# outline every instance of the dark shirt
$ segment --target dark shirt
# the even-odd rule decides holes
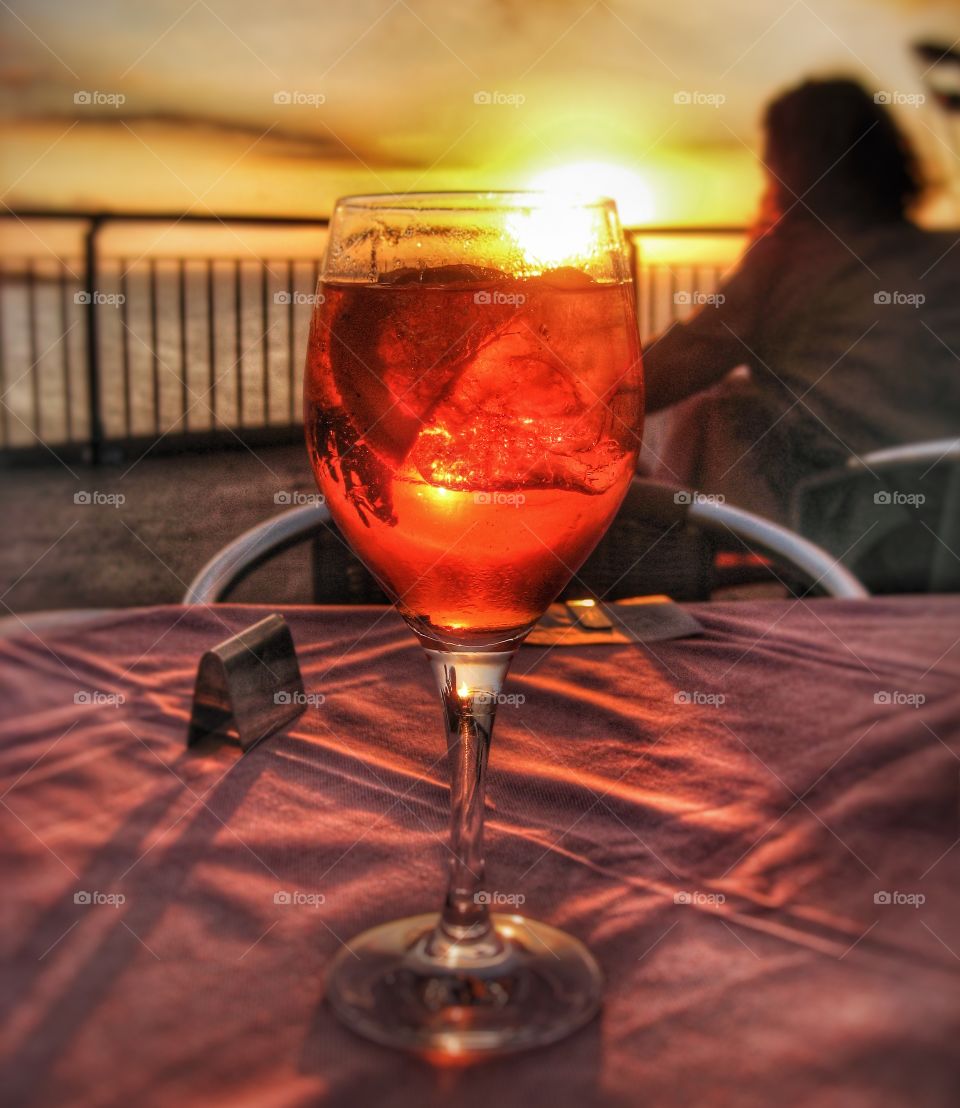
[[[764,473],[782,500],[799,478],[884,446],[960,436],[960,235],[925,232],[907,222],[866,228],[825,226],[812,218],[783,223],[748,248],[734,273],[721,286],[722,303],[705,305],[685,323],[675,324],[644,352],[649,410],[654,411],[716,384],[733,368],[745,364],[752,370],[749,400],[730,435],[750,448],[750,464]]]

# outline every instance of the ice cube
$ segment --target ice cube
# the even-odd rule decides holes
[[[420,433],[410,456],[424,480],[451,488],[501,491],[540,487],[574,488],[585,493],[602,493],[617,477],[616,463],[624,454],[618,443],[604,430],[609,422],[609,410],[571,368],[552,352],[523,318],[502,326],[501,332],[479,350],[433,410],[429,423]]]
[[[403,462],[424,424],[449,387],[455,384],[462,370],[516,309],[513,304],[475,299],[482,291],[476,267],[456,267],[398,271],[378,286],[342,287],[341,302],[330,323],[330,357],[333,379],[343,405],[359,436],[375,451],[396,465]]]

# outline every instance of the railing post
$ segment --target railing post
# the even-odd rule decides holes
[[[104,434],[102,414],[100,365],[99,360],[98,300],[99,278],[97,239],[103,220],[103,216],[92,216],[85,236],[84,265],[86,332],[86,361],[88,420],[88,438],[91,463],[97,464],[101,463]]]

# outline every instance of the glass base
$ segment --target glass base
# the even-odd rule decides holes
[[[389,922],[362,933],[336,956],[325,985],[327,1000],[340,1020],[359,1035],[389,1046],[448,1056],[510,1052],[548,1044],[563,1038],[589,1021],[601,1005],[602,977],[595,959],[579,941],[551,926],[515,915],[493,914],[490,918],[496,933],[479,948],[447,941],[442,956],[428,952],[436,947],[438,916],[427,914]]]

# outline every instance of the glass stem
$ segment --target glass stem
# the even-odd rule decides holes
[[[444,652],[427,649],[440,693],[444,713],[451,782],[451,851],[449,883],[440,921],[430,946],[434,956],[450,956],[451,952],[485,954],[495,954],[501,945],[490,922],[489,899],[484,886],[483,830],[485,795],[485,775],[496,710],[502,686],[515,652]]]

